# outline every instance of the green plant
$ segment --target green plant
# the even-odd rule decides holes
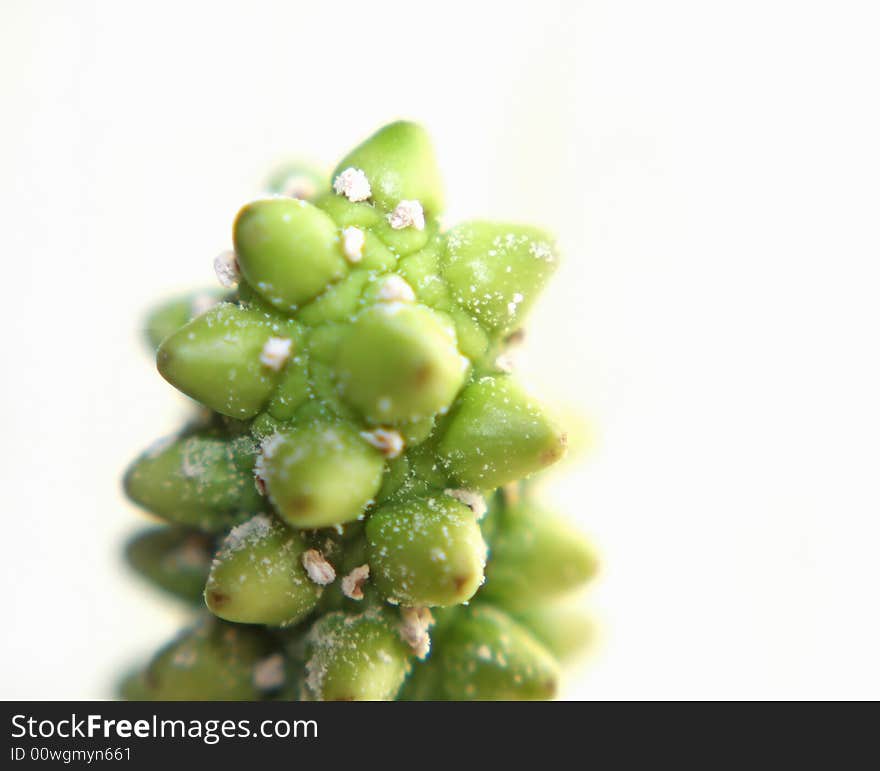
[[[152,312],[146,329],[162,376],[204,408],[180,434],[154,445],[131,465],[123,483],[130,499],[168,523],[138,535],[128,546],[129,562],[154,584],[210,612],[123,684],[123,696],[142,699],[550,699],[558,686],[558,659],[579,646],[588,632],[583,620],[558,606],[555,599],[593,576],[596,561],[587,541],[534,503],[527,477],[555,462],[565,453],[565,435],[508,372],[506,350],[518,339],[525,315],[557,264],[553,240],[537,228],[473,221],[444,232],[436,220],[444,205],[439,174],[427,134],[417,125],[399,121],[380,130],[341,161],[327,190],[309,174],[277,195],[250,202],[238,213],[233,230],[234,249],[214,262],[225,291],[175,299]]]

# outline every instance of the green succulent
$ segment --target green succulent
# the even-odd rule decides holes
[[[311,172],[288,168],[274,177],[268,195],[245,205],[234,220],[231,250],[214,261],[223,290],[192,294],[161,305],[148,317],[147,338],[162,376],[204,409],[181,433],[156,444],[130,465],[123,484],[130,499],[166,523],[133,537],[126,556],[138,573],[185,601],[207,605],[198,623],[123,682],[122,695],[137,699],[546,699],[558,692],[559,662],[587,640],[589,627],[558,600],[593,576],[597,562],[588,542],[533,501],[533,485],[521,481],[555,463],[565,452],[565,433],[509,372],[506,353],[558,261],[552,237],[533,227],[474,221],[445,231],[437,219],[444,205],[440,176],[427,133],[414,123],[398,122],[384,127],[345,157],[325,185]]]

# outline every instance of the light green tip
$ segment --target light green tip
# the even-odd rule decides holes
[[[225,539],[211,568],[205,589],[205,601],[212,613],[228,621],[272,625],[290,625],[302,619],[315,607],[323,587],[311,581],[302,564],[302,556],[308,547],[301,536],[268,515],[260,514],[232,530]]]
[[[476,318],[482,327],[496,336],[503,335],[520,327],[534,301],[556,269],[558,258],[553,240],[548,234],[535,227],[486,222],[471,222],[457,226],[449,232],[441,265],[442,274],[448,282],[454,300]]]
[[[475,605],[462,610],[436,645],[439,688],[443,698],[451,700],[544,700],[553,698],[556,693],[560,674],[558,665],[551,653],[525,628],[505,613],[489,605]]]
[[[201,603],[204,588],[213,554],[213,538],[199,532],[179,527],[159,527],[140,532],[128,542],[125,552],[128,562],[138,573],[169,593],[190,603]]]
[[[449,406],[464,381],[469,363],[459,352],[454,327],[434,311],[424,306],[401,302],[385,302],[372,306],[358,316],[350,326],[340,346],[334,367],[343,398],[361,411],[369,421],[377,423],[400,423],[429,418]]]
[[[294,427],[275,434],[264,442],[258,472],[266,484],[269,497],[279,515],[292,526],[299,528],[329,527],[357,520],[381,486],[385,459],[380,452],[366,441],[351,424],[316,422]]]
[[[307,201],[286,197],[257,200],[242,208],[236,219],[233,230],[234,245],[241,272],[252,288],[274,307],[289,314],[325,290],[328,285],[342,278],[346,271],[346,264],[339,242],[339,231],[331,216]]]
[[[233,524],[242,512],[255,512],[260,506],[260,500],[247,460],[245,444],[252,444],[247,440],[237,443],[208,434],[189,435],[160,441],[131,464],[124,477],[124,487],[129,498],[149,511],[173,523],[214,533]]]
[[[297,335],[295,325],[283,320],[270,318],[259,311],[223,302],[194,319],[165,340],[157,351],[157,367],[161,375],[179,390],[213,410],[227,416],[240,419],[251,418],[262,409],[280,382],[284,365],[275,366],[264,356],[264,349],[269,339],[294,340]]]
[[[467,506],[444,494],[425,499],[413,499],[381,507],[370,516],[366,526],[372,578],[380,592],[388,599],[406,606],[448,606],[467,602],[482,584],[487,551],[473,512]]]
[[[539,404],[526,393],[508,376],[486,376],[467,386],[454,407],[451,416],[439,443],[438,451],[452,477],[465,487],[480,489],[494,488],[527,476],[558,461],[565,453],[566,439]]]
[[[492,540],[492,556],[486,572],[487,583],[481,596],[510,610],[526,610],[543,604],[577,588],[594,577],[598,569],[598,558],[589,541],[577,530],[559,517],[535,507],[527,500],[505,516]]]
[[[435,216],[443,211],[444,205],[441,176],[431,141],[425,129],[413,122],[399,121],[385,126],[348,154],[339,164],[333,174],[333,178],[346,169],[352,167],[365,173],[372,189],[371,199],[387,210],[393,210],[401,200],[418,200],[428,216]]]
[[[263,631],[253,627],[229,625],[209,617],[162,649],[151,662],[141,677],[137,688],[127,687],[128,694],[144,700],[157,701],[170,700],[219,701],[258,700],[262,694],[255,672],[257,665],[272,653],[271,641]]]
[[[318,620],[309,633],[307,643],[305,695],[308,699],[327,701],[373,701],[394,699],[410,669],[410,651],[402,641],[396,628],[393,612],[374,610],[357,615],[349,615],[339,612],[328,614]]]

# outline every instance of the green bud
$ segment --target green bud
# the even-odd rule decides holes
[[[566,437],[553,424],[540,406],[519,388],[510,377],[502,376],[486,376],[472,383],[462,392],[441,438],[438,450],[452,477],[466,488],[485,489],[497,487],[535,472],[559,460],[564,453]]]
[[[221,300],[222,292],[213,290],[205,290],[176,298],[151,309],[146,318],[145,333],[148,345],[154,352],[164,340],[194,318],[207,310]]]
[[[192,321],[165,340],[157,352],[157,366],[163,377],[182,392],[221,414],[240,419],[253,417],[263,408],[281,379],[283,364],[275,365],[265,356],[264,349],[270,339],[293,340],[297,337],[296,326],[289,322],[273,320],[258,311],[225,303],[215,307]]]
[[[196,434],[158,442],[143,454],[129,467],[124,479],[125,492],[134,502],[170,522],[211,532],[223,529],[234,523],[242,512],[253,512],[261,507],[261,500],[251,471],[246,467],[242,468],[242,458],[237,455],[235,443],[219,438]]]
[[[387,598],[405,606],[446,606],[467,602],[481,585],[486,557],[486,547],[473,513],[467,506],[448,496],[439,495],[435,498],[413,499],[383,506],[369,517],[366,527],[371,577],[379,591]]]
[[[499,610],[487,605],[475,605],[463,609],[436,644],[437,665],[441,672],[439,682],[443,698],[450,700],[546,700],[554,697],[559,679],[559,668],[552,655],[529,631]]]
[[[272,652],[271,644],[263,631],[256,628],[230,625],[216,620],[206,619],[196,627],[162,649],[150,664],[143,676],[143,697],[154,701],[175,700],[215,701],[256,700],[262,695],[255,678],[255,667]]]
[[[546,512],[531,512],[507,518],[499,527],[492,542],[491,558],[486,570],[487,582],[481,596],[509,610],[524,610],[561,595],[583,584],[595,575],[599,562],[588,541],[575,529],[562,520]],[[527,507],[531,505],[527,502],[521,505]]]
[[[302,537],[268,515],[260,514],[232,530],[225,540],[211,568],[204,594],[208,608],[217,616],[228,621],[272,625],[288,625],[297,623],[315,607],[322,592],[322,587],[310,580],[302,564],[302,556],[308,547]]]
[[[392,613],[372,609],[358,615],[350,615],[340,612],[330,613],[318,620],[312,628],[307,638],[306,679],[306,692],[311,699],[325,701],[373,701],[394,699],[410,669],[410,651],[398,634]]]
[[[170,527],[148,529],[139,533],[128,542],[125,552],[129,564],[140,574],[169,593],[188,602],[200,604],[213,553],[213,540],[203,534],[182,528]]]
[[[429,417],[448,408],[464,380],[469,362],[457,350],[455,332],[451,325],[435,312],[424,306],[399,302],[388,302],[372,306],[359,315],[347,331],[339,350],[335,366],[340,391],[345,399],[362,412],[368,420],[378,423],[399,423]]]
[[[450,285],[454,299],[476,317],[484,327],[497,335],[502,335],[519,327],[533,302],[555,270],[557,262],[552,239],[539,229],[531,227],[481,222],[461,224],[448,233],[446,252],[441,264],[443,275]]]
[[[430,139],[423,128],[411,122],[400,121],[385,126],[352,151],[342,160],[333,174],[334,179],[344,170],[351,167],[361,170],[365,173],[372,190],[372,199],[385,209],[391,210],[402,200],[418,200],[427,214],[435,216],[443,210],[443,194],[441,177]]]
[[[291,525],[298,528],[328,527],[356,520],[362,513],[381,487],[385,457],[369,444],[352,425],[341,422],[298,425],[275,435],[264,441],[258,473],[265,482],[270,499],[281,517]]]
[[[288,198],[273,198],[255,201],[241,208],[234,225],[234,244],[240,268],[248,283],[275,307],[285,312],[291,312],[323,292],[329,284],[338,280],[346,273],[346,263],[340,247],[337,226],[325,212],[303,200]]]

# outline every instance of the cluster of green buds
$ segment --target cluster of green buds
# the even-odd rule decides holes
[[[131,464],[123,483],[130,499],[164,522],[131,539],[126,556],[138,572],[177,597],[209,611],[122,685],[122,696],[134,699],[284,699],[297,700],[546,699],[558,692],[559,661],[583,644],[589,625],[559,599],[594,575],[597,560],[583,537],[532,501],[528,478],[564,455],[566,436],[511,375],[510,348],[521,339],[523,319],[557,264],[554,242],[537,228],[475,221],[444,231],[437,219],[443,208],[441,182],[430,141],[421,126],[399,121],[383,128],[346,156],[326,184],[309,172],[292,172],[275,179],[273,193],[243,206],[233,225],[233,248],[214,261],[222,291],[199,293],[163,304],[150,315],[147,332],[162,377],[202,407],[183,432],[157,443]]]

